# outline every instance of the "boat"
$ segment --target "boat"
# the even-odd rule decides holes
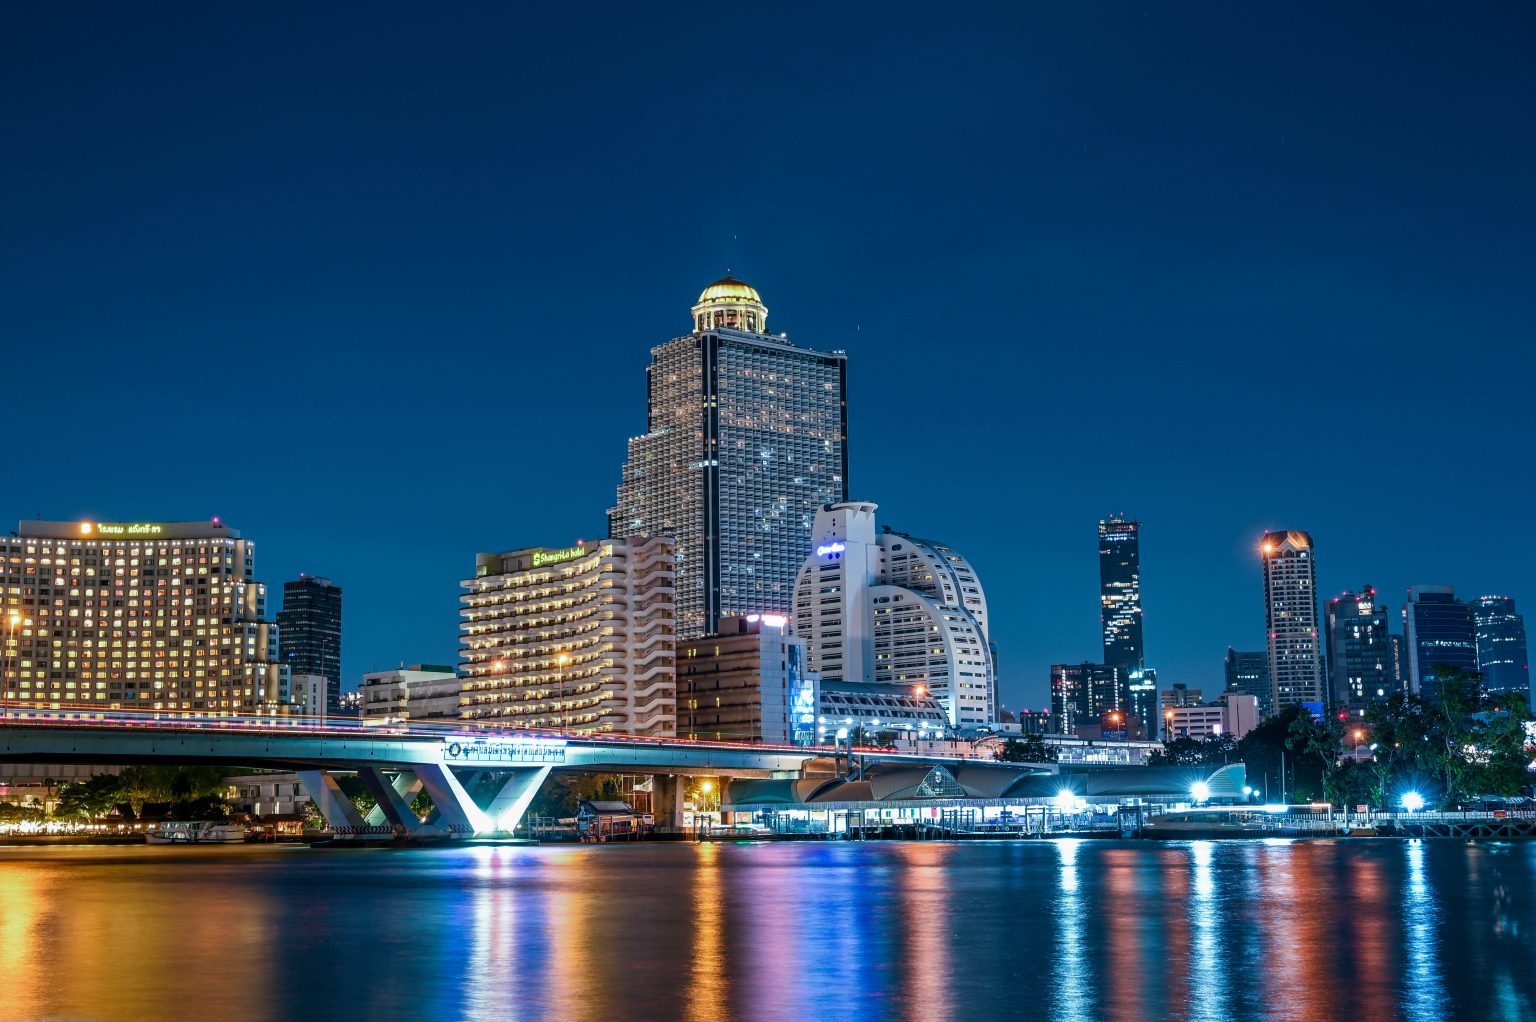
[[[246,841],[247,831],[244,825],[206,821],[190,821],[186,822],[170,822],[162,824],[146,834],[146,843],[153,844],[242,843]]]
[[[1267,827],[1251,813],[1214,810],[1195,810],[1156,815],[1147,820],[1142,831],[1144,837],[1163,840],[1197,840],[1262,837],[1266,835]]]

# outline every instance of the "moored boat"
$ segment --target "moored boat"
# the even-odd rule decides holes
[[[168,822],[146,833],[146,843],[153,844],[243,843],[246,839],[246,829],[243,825],[205,821],[190,821],[186,822]]]

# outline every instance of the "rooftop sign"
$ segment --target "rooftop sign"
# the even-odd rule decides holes
[[[80,527],[81,536],[160,536],[166,531],[162,523],[103,523],[81,522]]]
[[[531,567],[536,568],[578,558],[590,552],[581,546],[555,550],[540,549],[531,552]]]

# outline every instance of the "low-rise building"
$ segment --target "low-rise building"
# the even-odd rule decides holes
[[[816,741],[817,677],[806,669],[804,642],[789,634],[786,615],[753,614],[722,618],[715,633],[679,644],[677,665],[678,735],[690,739],[760,742],[776,744],[812,744]]]
[[[450,666],[416,664],[411,666],[365,674],[360,690],[362,702],[362,718],[365,725],[379,724],[402,720],[418,720],[434,718],[455,718],[459,717],[463,682],[457,672]]]

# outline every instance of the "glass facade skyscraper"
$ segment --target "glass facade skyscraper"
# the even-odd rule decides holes
[[[283,609],[275,616],[278,625],[280,660],[295,675],[324,676],[326,692],[324,714],[333,715],[339,711],[341,670],[342,589],[328,579],[310,576],[284,583]],[[320,713],[319,707],[310,707],[305,712]]]
[[[724,616],[787,612],[791,607],[795,578],[805,558],[817,508],[848,499],[846,354],[809,350],[766,332],[767,310],[755,289],[728,275],[705,289],[693,310],[695,331],[653,348],[649,373],[648,433],[631,441],[609,524],[612,537],[669,536],[676,544],[678,634],[685,638],[702,637]]]
[[[1510,596],[1482,596],[1471,602],[1478,650],[1478,668],[1482,672],[1484,690],[1491,693],[1517,692],[1528,695],[1530,691],[1526,632],[1522,615],[1516,612],[1514,600]]]
[[[1327,653],[1331,695],[1335,709],[1359,712],[1368,704],[1387,699],[1400,689],[1397,679],[1387,605],[1377,602],[1375,589],[1367,585],[1358,593],[1346,592],[1327,604]]]
[[[1144,666],[1143,625],[1139,570],[1139,522],[1113,518],[1100,521],[1098,526],[1101,588],[1101,614],[1103,641],[1103,664],[1118,667],[1125,676]]]
[[[1471,607],[1454,596],[1454,587],[1441,585],[1410,586],[1408,601],[1403,608],[1405,642],[1409,672],[1408,687],[1410,692],[1433,697],[1435,693],[1434,672],[1439,667],[1470,671],[1478,671],[1478,651],[1476,633]]]
[[[1269,672],[1268,655],[1266,651],[1238,651],[1229,646],[1225,662],[1225,691],[1240,694],[1252,695],[1256,698],[1261,718],[1269,717],[1272,693]]]
[[[1264,571],[1269,667],[1271,687],[1270,710],[1277,712],[1289,706],[1310,703],[1321,706],[1325,701],[1324,666],[1319,635],[1314,550],[1310,536],[1303,530],[1266,533],[1261,542],[1261,552]]]

